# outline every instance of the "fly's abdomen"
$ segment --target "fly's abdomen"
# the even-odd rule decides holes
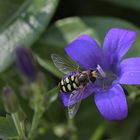
[[[72,75],[72,76],[65,77],[65,78],[60,81],[59,86],[61,91],[67,93],[65,92],[70,92],[77,89],[79,85],[79,84],[77,76]]]

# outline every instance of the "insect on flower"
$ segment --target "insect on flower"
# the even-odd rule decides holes
[[[68,114],[70,118],[73,118],[77,112],[82,99],[83,93],[84,95],[84,90],[85,90],[87,85],[90,83],[94,83],[95,82],[98,75],[96,70],[91,69],[84,71],[80,70],[79,67],[80,66],[76,66],[72,64],[71,63],[71,62],[63,58],[56,54],[52,54],[51,56],[54,63],[57,68],[66,75],[64,78],[62,78],[58,85],[59,88],[61,92],[63,92],[67,94],[70,94],[68,104]],[[80,101],[79,102],[74,104],[73,105],[73,101],[76,99]]]
[[[52,56],[54,62],[57,67],[67,75],[63,77],[60,83],[60,96],[64,105],[64,106],[68,107],[68,111],[70,118],[74,117],[79,107],[81,101],[90,95],[93,95],[94,100],[97,108],[102,116],[106,119],[110,121],[117,121],[122,120],[126,118],[128,114],[128,109],[126,97],[123,89],[121,86],[122,84],[129,85],[136,85],[140,84],[140,57],[126,58],[122,60],[123,57],[131,47],[136,37],[136,32],[128,29],[113,28],[108,31],[105,37],[102,49],[98,44],[93,38],[86,34],[81,35],[79,36],[69,44],[67,46],[65,49],[66,52],[73,61],[77,63],[82,70],[78,68],[72,67],[60,57],[53,55]],[[80,75],[84,79],[84,83],[80,82]],[[93,82],[91,79],[92,76]]]

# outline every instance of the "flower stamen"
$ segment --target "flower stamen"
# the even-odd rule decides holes
[[[99,64],[98,64],[96,69],[97,69],[100,75],[104,78],[106,77],[106,73],[105,73]]]
[[[116,78],[116,74],[115,76],[111,71],[106,71],[106,72],[102,69],[100,65],[98,64],[96,69],[97,69],[99,76],[98,75],[97,85],[102,87],[102,89],[106,90],[111,86],[113,82]]]

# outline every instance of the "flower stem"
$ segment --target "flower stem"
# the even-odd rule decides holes
[[[22,140],[26,140],[26,137],[24,133],[23,126],[22,128],[21,123],[19,119],[18,113],[16,112],[17,113],[12,113],[11,115],[16,128],[17,132],[19,136],[19,139]]]
[[[38,126],[38,125],[40,121],[40,119],[44,111],[42,111],[37,108],[36,108],[34,112],[34,114],[31,127],[30,131],[28,136],[29,140],[31,140],[35,137]]]
[[[68,124],[69,130],[71,134],[70,133],[70,138],[68,139],[73,140],[77,140],[76,130],[77,131],[75,124],[74,126],[74,120],[73,119],[69,119],[68,117]]]
[[[32,88],[34,95],[32,99],[34,113],[31,126],[30,130],[28,134],[28,140],[34,140],[32,139],[36,136],[38,127],[39,124],[42,116],[45,110],[44,103],[43,105],[44,101],[44,95],[42,94],[43,92],[39,86],[40,85],[34,84],[33,83]]]
[[[99,125],[91,137],[90,140],[100,140],[104,133],[106,129],[107,125],[107,123],[103,123],[102,125]]]

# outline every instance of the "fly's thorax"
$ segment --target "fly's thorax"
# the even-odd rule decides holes
[[[86,71],[83,71],[79,74],[78,79],[79,83],[83,85],[85,85],[90,82],[94,83],[96,80],[97,76],[97,72],[94,70],[90,69]]]
[[[81,71],[83,72],[80,72],[78,76],[78,80],[81,85],[86,85],[89,81],[89,77],[88,79],[89,75],[88,73],[90,72],[86,71]]]
[[[59,84],[59,87],[61,91],[66,93],[69,92],[70,92],[77,89],[79,85],[79,81],[78,80],[77,75],[71,75],[73,76],[68,76],[62,79]]]
[[[94,70],[90,70],[89,77],[90,81],[93,83],[96,81],[97,77],[97,72]]]

